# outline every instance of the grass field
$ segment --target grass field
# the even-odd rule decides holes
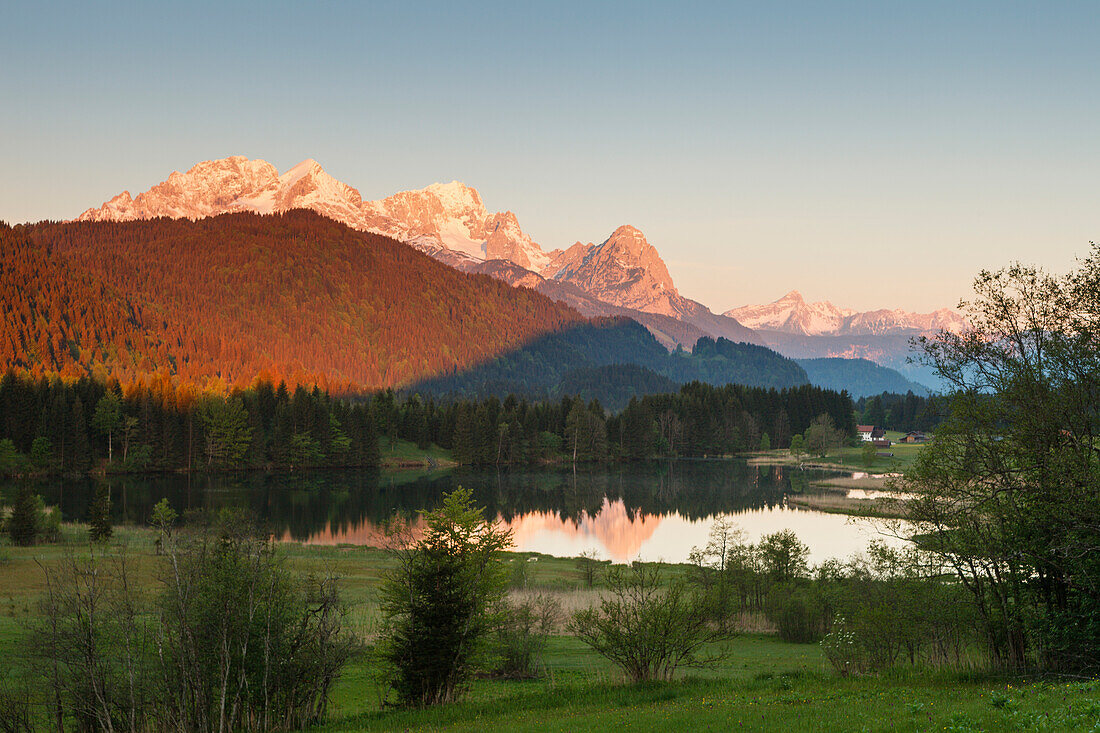
[[[748,460],[752,464],[770,464],[814,466],[829,468],[842,468],[879,474],[901,472],[914,463],[923,445],[917,444],[905,444],[896,442],[905,434],[888,430],[886,436],[894,443],[888,448],[880,448],[870,464],[864,463],[861,446],[845,446],[831,451],[823,457],[803,453],[799,458],[792,457],[787,449],[779,449],[756,453]]]
[[[382,438],[380,445],[380,462],[382,468],[437,467],[452,467],[458,464],[452,460],[450,452],[434,444],[425,449],[421,449],[414,443],[403,440],[397,440],[391,445],[388,439]]]
[[[932,731],[1100,731],[1100,685],[1095,681],[1036,681],[1003,678],[972,671],[941,672],[907,669],[872,677],[843,678],[830,671],[818,645],[789,644],[769,634],[742,634],[731,643],[728,657],[718,669],[691,671],[670,683],[627,685],[604,660],[564,633],[551,638],[546,658],[546,675],[535,681],[476,679],[463,702],[425,711],[383,709],[376,669],[367,652],[355,656],[338,685],[325,731],[617,731]],[[19,655],[23,627],[36,613],[36,600],[42,590],[42,569],[67,553],[88,554],[83,527],[65,526],[66,544],[17,549],[0,543],[0,660]],[[376,591],[380,574],[390,561],[380,550],[356,547],[309,547],[289,543],[281,547],[289,566],[300,572],[331,570],[342,576],[351,630],[366,640],[377,630]],[[557,595],[566,608],[593,602],[600,591],[585,588],[573,560],[516,553],[508,556],[517,593],[538,591]],[[136,560],[143,582],[156,584],[156,564],[150,531],[119,527],[109,553],[125,550]]]

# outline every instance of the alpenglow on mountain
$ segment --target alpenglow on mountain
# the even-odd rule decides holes
[[[966,322],[958,313],[946,308],[925,314],[885,309],[862,312],[839,308],[829,302],[807,303],[798,291],[791,291],[777,300],[765,305],[749,305],[729,310],[725,313],[751,329],[809,336],[845,336],[884,335],[908,332],[961,331],[966,327]]]
[[[442,250],[457,259],[506,259],[527,268],[539,269],[550,259],[521,229],[512,212],[488,213],[477,191],[457,181],[399,193],[378,201],[364,201],[358,190],[333,178],[315,161],[307,159],[280,175],[271,163],[235,156],[199,163],[185,173],[173,172],[168,179],[133,198],[126,190],[99,207],[86,210],[77,220],[109,220],[124,221],[162,217],[195,219],[233,212],[280,213],[295,209],[309,209],[361,231],[382,234],[413,245],[433,255]]]
[[[723,337],[736,342],[760,342],[754,334],[731,317],[714,314],[703,305],[680,295],[657,251],[634,226],[621,226],[599,245],[577,243],[567,249],[547,253],[524,232],[512,211],[489,213],[476,190],[460,182],[436,183],[423,189],[400,192],[380,200],[364,201],[357,190],[331,177],[314,160],[306,160],[281,174],[268,162],[237,156],[197,164],[185,173],[173,172],[166,181],[133,198],[127,190],[97,208],[87,209],[77,219],[126,221],[159,217],[195,219],[233,212],[280,213],[295,209],[309,209],[361,231],[381,234],[407,243],[459,270],[487,273],[514,284],[531,287],[593,315],[624,315],[638,319],[666,346],[692,346],[699,336]],[[532,274],[526,275],[490,264],[504,260]]]

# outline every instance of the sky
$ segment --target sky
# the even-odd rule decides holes
[[[0,14],[0,221],[68,219],[126,189],[135,194],[198,162],[237,154],[268,160],[281,171],[308,157],[370,199],[455,178],[477,188],[489,210],[513,210],[525,230],[547,250],[606,238],[621,223],[638,226],[663,256],[681,293],[718,310],[776,299],[791,289],[846,307],[927,310],[957,304],[978,271],[1020,260],[1064,272],[1100,238],[1100,10],[1096,3],[812,2],[414,3],[11,3]]]

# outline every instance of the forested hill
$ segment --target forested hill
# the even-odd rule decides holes
[[[34,373],[127,381],[152,375],[197,385],[248,384],[258,376],[295,383],[326,385],[337,391],[393,387],[482,363],[543,335],[583,321],[578,313],[531,290],[513,288],[488,276],[463,274],[393,239],[359,232],[307,210],[275,215],[232,214],[194,221],[161,219],[127,222],[49,223],[12,227],[0,224],[0,299],[5,311],[0,338],[0,369],[13,366]]]
[[[903,394],[911,392],[917,395],[926,395],[930,392],[924,385],[911,381],[899,372],[866,359],[828,358],[816,358],[812,359],[796,359],[797,363],[804,369],[813,384],[832,390],[846,390],[855,398],[881,394],[885,392]]]
[[[578,324],[538,338],[520,348],[469,370],[427,380],[409,387],[410,391],[439,395],[521,395],[532,398],[554,397],[569,394],[579,394],[600,400],[607,408],[620,409],[633,397],[669,392],[669,387],[696,381],[717,385],[734,384],[780,389],[809,384],[806,373],[797,363],[763,347],[720,339],[700,338],[693,350],[669,353],[645,327],[627,318],[604,318]]]

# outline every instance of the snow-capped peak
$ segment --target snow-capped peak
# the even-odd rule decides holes
[[[156,217],[195,218],[240,211],[269,214],[305,207],[360,230],[382,233],[431,252],[446,249],[481,259],[505,259],[535,271],[545,266],[550,258],[523,232],[512,212],[488,213],[477,190],[458,181],[433,184],[421,190],[402,192],[378,201],[363,201],[358,190],[330,176],[315,159],[307,158],[281,174],[269,162],[232,155],[223,159],[200,162],[185,173],[173,172],[167,180],[134,198],[124,191],[97,208],[85,210],[77,220],[130,220]]]
[[[954,311],[942,309],[929,314],[910,313],[899,309],[862,312],[840,308],[826,301],[807,304],[798,290],[793,290],[770,304],[744,306],[730,310],[725,313],[752,329],[810,335],[875,335],[904,332],[925,332],[943,329],[958,331],[966,327],[966,321]]]
[[[434,183],[422,190],[432,194],[437,198],[444,209],[455,214],[462,212],[472,211],[485,212],[485,208],[477,191],[456,180],[449,183]]]

